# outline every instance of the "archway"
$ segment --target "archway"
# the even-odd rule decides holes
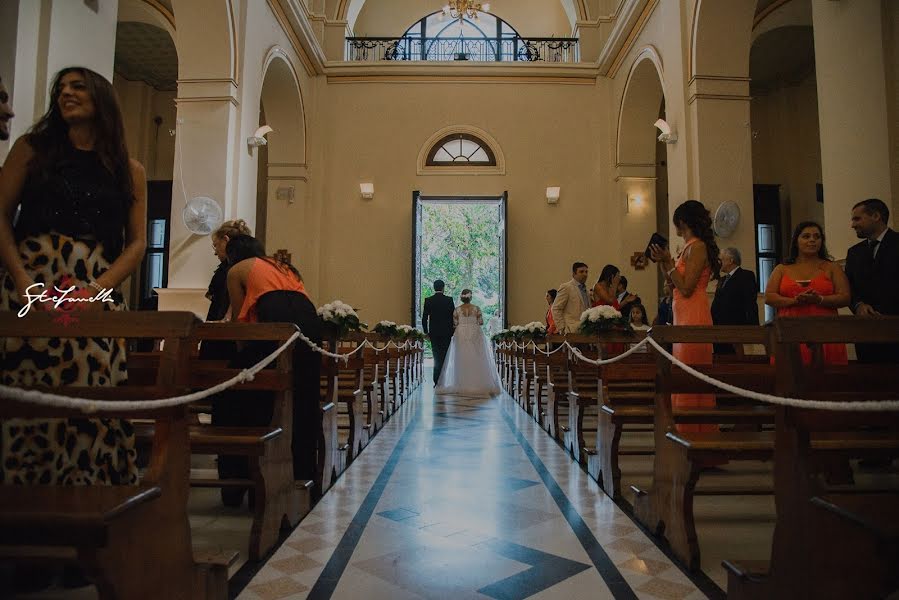
[[[314,270],[313,249],[311,231],[298,235],[297,229],[310,221],[309,207],[306,196],[306,133],[304,108],[298,77],[285,52],[277,46],[269,51],[265,61],[264,76],[260,99],[260,126],[267,125],[273,129],[266,136],[268,144],[257,149],[257,175],[256,236],[264,243],[269,254],[284,249],[298,268],[303,268],[303,275],[308,278],[310,269]]]
[[[131,157],[142,163],[147,175],[147,248],[140,269],[131,280],[125,293],[133,306],[151,308],[156,306],[155,288],[166,287],[168,280],[168,258],[172,219],[172,198],[175,146],[177,81],[179,77],[179,59],[175,44],[174,17],[164,7],[151,5],[137,0],[121,0],[119,8],[115,44],[113,84],[121,103],[127,143]]]
[[[658,54],[652,46],[641,50],[632,64],[623,90],[619,113],[616,146],[616,160],[618,192],[622,198],[620,220],[622,226],[621,264],[617,265],[629,279],[629,288],[638,290],[648,306],[654,306],[654,296],[660,291],[662,281],[654,269],[642,268],[632,257],[655,231],[666,235],[669,230],[668,221],[667,147],[657,140],[658,131],[653,124],[665,115],[665,103],[662,65]]]

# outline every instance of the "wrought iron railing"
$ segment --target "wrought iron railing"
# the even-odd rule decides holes
[[[346,37],[346,60],[356,62],[403,61],[454,61],[578,63],[578,40],[574,38],[522,38],[517,36],[500,38],[478,38],[470,37],[425,39],[407,36],[403,37]]]

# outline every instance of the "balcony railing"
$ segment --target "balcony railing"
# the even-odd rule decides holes
[[[409,61],[451,61],[578,63],[578,40],[574,38],[532,38],[510,37],[500,39],[490,38],[447,38],[425,39],[407,36],[398,38],[384,37],[346,37],[346,60],[356,62]]]

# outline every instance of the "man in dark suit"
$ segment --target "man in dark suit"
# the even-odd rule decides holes
[[[741,255],[738,249],[730,247],[721,250],[719,255],[722,277],[719,281],[711,307],[712,320],[715,325],[759,325],[758,309],[757,302],[758,286],[754,272],[741,268]],[[718,354],[735,354],[737,349],[731,344],[714,344],[714,352]]]
[[[425,299],[422,320],[423,332],[429,335],[434,355],[434,364],[433,377],[435,385],[437,384],[454,331],[453,314],[455,308],[452,298],[445,296],[443,292],[446,284],[441,280],[437,280],[433,283],[435,294]]]
[[[899,234],[888,227],[889,210],[886,204],[878,199],[867,199],[856,204],[852,209],[851,226],[862,241],[848,249],[845,269],[851,288],[851,309],[857,315],[863,317],[875,317],[881,315],[899,315]],[[856,353],[859,361],[868,363],[899,362],[899,344],[856,344]]]

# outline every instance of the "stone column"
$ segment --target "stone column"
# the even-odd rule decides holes
[[[812,0],[822,169],[823,177],[825,225],[828,249],[835,258],[845,258],[848,247],[858,241],[849,224],[851,206],[861,200],[875,196],[890,205],[896,190],[891,190],[891,167],[889,145],[882,9],[881,2],[834,2],[830,0]]]
[[[719,240],[719,244],[738,248],[743,256],[743,265],[755,271],[756,255],[750,116],[749,79],[744,77],[708,76],[695,75],[690,82],[688,89],[688,108],[692,133],[689,147],[691,176],[689,182],[689,198],[701,201],[710,211],[713,217],[718,206],[729,199],[740,207],[740,221],[733,235],[728,238]],[[668,211],[673,212],[681,200],[671,199]],[[682,137],[677,143],[685,143]]]
[[[182,211],[187,200],[196,196],[210,196],[222,206],[225,220],[237,217],[231,173],[234,169],[236,148],[241,142],[235,139],[238,124],[238,102],[236,98],[237,88],[232,79],[191,79],[178,81],[176,144],[172,204],[168,288],[199,288],[207,285],[218,262],[212,251],[210,237],[191,234],[182,221]]]

